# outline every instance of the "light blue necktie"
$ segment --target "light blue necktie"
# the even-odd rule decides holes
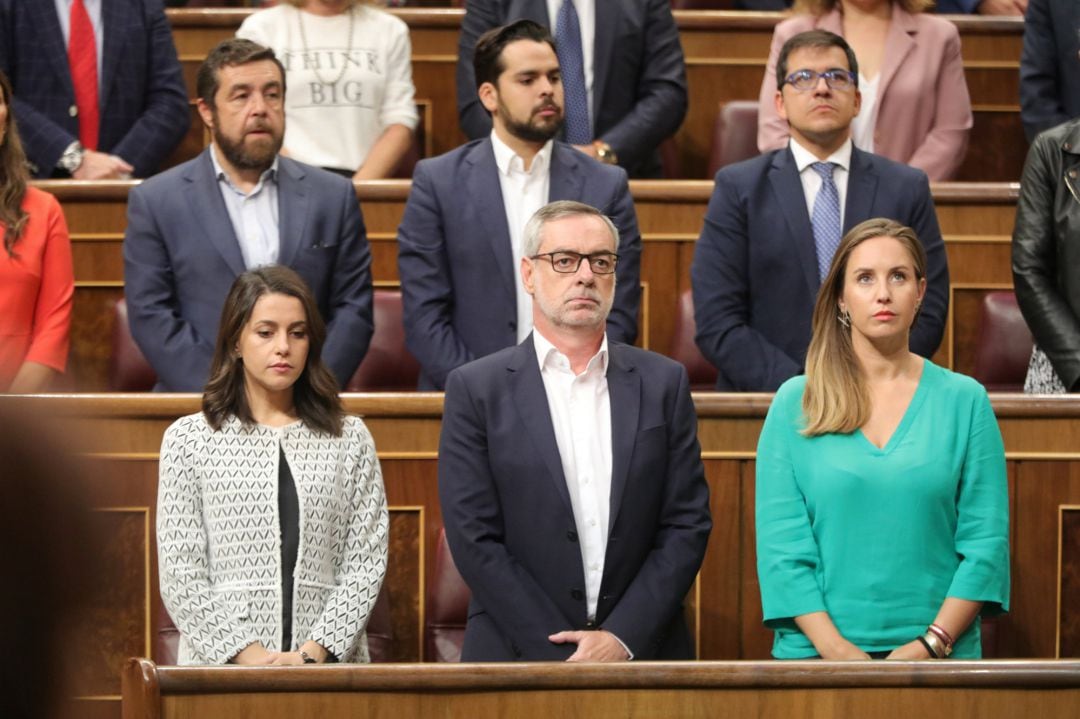
[[[840,243],[841,233],[840,207],[838,190],[833,179],[833,173],[837,163],[825,162],[816,162],[809,166],[822,178],[822,183],[814,202],[811,219],[818,260],[819,279],[824,280],[828,272],[833,257]]]
[[[581,34],[578,15],[572,0],[564,0],[557,15],[556,44],[564,92],[564,129],[566,142],[577,145],[590,144],[593,139],[588,110],[588,100],[585,79]]]

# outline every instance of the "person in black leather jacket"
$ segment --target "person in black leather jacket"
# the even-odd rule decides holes
[[[1036,345],[1025,382],[1025,393],[1080,391],[1080,119],[1075,119],[1041,133],[1030,147],[1023,173],[1012,244],[1012,265],[1016,295],[1022,313],[1033,334]]]

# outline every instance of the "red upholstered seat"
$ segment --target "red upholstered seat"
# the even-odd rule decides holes
[[[434,578],[427,597],[425,636],[425,660],[435,662],[460,662],[468,609],[471,593],[455,566],[446,539],[444,530],[440,528],[434,566]]]
[[[754,101],[732,101],[725,103],[720,103],[718,115],[714,123],[713,135],[708,168],[708,177],[713,177],[718,170],[728,165],[759,155],[757,144],[758,103]]]
[[[403,321],[402,296],[399,290],[378,289],[374,293],[374,334],[366,356],[346,387],[346,391],[411,391],[416,389],[420,370],[419,364],[406,349]]]
[[[1022,391],[1033,346],[1033,338],[1018,307],[1015,295],[1012,291],[995,291],[985,295],[982,305],[973,376],[990,391]]]
[[[131,336],[125,299],[121,298],[115,302],[113,310],[114,318],[108,372],[108,386],[110,391],[128,391],[143,392],[152,390],[157,381],[156,374]]]
[[[676,312],[675,329],[672,345],[672,358],[682,363],[687,370],[692,391],[707,391],[715,389],[718,371],[701,353],[694,340],[696,329],[694,313],[692,290],[685,290],[680,296]]]

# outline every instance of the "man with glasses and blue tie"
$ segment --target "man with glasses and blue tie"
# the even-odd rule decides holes
[[[913,228],[928,252],[928,289],[910,338],[911,350],[930,358],[941,343],[947,312],[949,283],[945,249],[925,173],[853,147],[850,124],[861,108],[856,57],[844,39],[830,32],[815,29],[792,37],[782,48],[777,65],[776,111],[789,122],[791,138],[788,147],[719,170],[691,268],[698,348],[719,370],[718,391],[775,391],[786,379],[803,372],[815,297],[844,231],[870,218],[886,217]]]
[[[472,592],[461,661],[604,661],[693,659],[694,651],[682,605],[701,565],[711,527],[709,501],[686,369],[667,357],[610,340],[604,327],[615,298],[619,232],[599,210],[577,202],[560,200],[536,211],[525,227],[519,280],[532,299],[533,331],[523,342],[456,369],[448,377],[439,450],[439,496],[447,538],[456,566]]]
[[[563,81],[553,39],[544,27],[527,19],[489,31],[478,40],[474,55],[476,94],[494,122],[487,136],[417,165],[398,235],[399,261],[407,347],[421,365],[420,390],[442,390],[449,372],[464,363],[521,342],[532,330],[532,300],[516,280],[524,227],[531,214],[552,200],[576,200],[590,204],[612,218],[619,232],[618,290],[606,331],[611,339],[632,344],[637,336],[641,240],[625,170],[590,159],[567,144],[554,139],[563,122]]]
[[[684,57],[669,0],[467,0],[460,34],[457,73],[457,102],[461,128],[470,139],[485,137],[491,130],[491,122],[474,92],[473,49],[478,36],[490,29],[520,19],[529,19],[551,29],[557,45],[565,89],[566,117],[563,140],[596,159],[624,167],[633,178],[660,177],[659,145],[678,130],[687,112],[688,98]]]

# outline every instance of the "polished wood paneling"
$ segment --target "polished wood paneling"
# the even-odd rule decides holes
[[[674,12],[685,54],[690,102],[687,117],[675,140],[684,177],[705,178],[714,121],[720,102],[757,99],[775,23],[785,16],[778,13],[679,11]],[[957,179],[976,181],[1007,181],[1018,180],[1026,148],[1018,107],[1019,65],[1023,26],[1022,18],[999,18],[951,17],[962,37],[965,71],[974,110],[974,123],[969,152]],[[458,127],[455,91],[455,71],[458,37],[462,10],[393,9],[410,26],[413,58],[413,76],[417,99],[431,103],[434,134],[431,148],[438,155],[455,147],[465,139]],[[249,10],[186,10],[168,11],[190,94],[194,95],[194,72],[213,44],[232,35]],[[194,128],[183,150],[197,149]]]
[[[1058,612],[1059,618],[1058,641],[1058,657],[1080,658],[1080,505],[1061,507],[1060,519]]]
[[[227,669],[156,668],[149,662],[132,659],[124,670],[124,719],[178,719],[247,716],[269,719],[298,716],[439,717],[620,717],[643,716],[715,717],[859,717],[943,719],[960,715],[992,719],[1036,714],[1047,719],[1073,717],[1080,702],[1080,665],[1076,662],[973,663],[931,663],[911,664],[802,662],[592,665],[473,665]]]

